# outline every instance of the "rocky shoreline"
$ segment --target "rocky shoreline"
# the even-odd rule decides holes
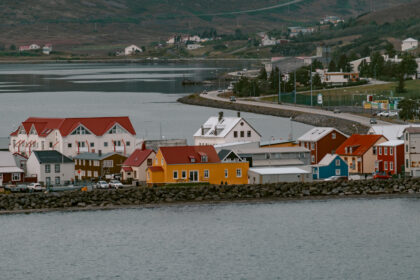
[[[253,106],[231,102],[226,101],[226,102],[202,98],[197,94],[192,94],[178,99],[177,101],[184,104],[209,107],[239,111],[260,114],[291,118],[295,121],[298,122],[314,126],[322,127],[323,126],[334,127],[347,134],[365,133],[370,129],[368,127],[352,121],[332,117],[289,110],[281,110],[272,108],[268,108],[260,106]]]
[[[160,205],[207,203],[221,203],[267,201],[335,198],[348,197],[374,197],[383,196],[387,197],[420,196],[420,179],[396,179],[394,180],[373,180],[305,183],[282,183],[262,185],[235,185],[231,186],[223,185],[182,186],[146,187],[136,187],[117,190],[95,190],[87,192],[76,191],[56,193],[0,194],[0,214],[25,213],[57,211],[103,210],[110,209],[148,207]]]

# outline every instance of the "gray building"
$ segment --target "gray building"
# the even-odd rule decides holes
[[[246,149],[242,149],[234,150],[241,158],[246,159],[250,163],[250,167],[270,167],[293,166],[301,166],[310,165],[310,151],[303,147],[295,146],[297,147],[288,147],[266,148]]]
[[[264,184],[284,182],[312,182],[313,178],[310,166],[308,167],[272,167],[254,168],[250,168],[248,172],[249,184]]]

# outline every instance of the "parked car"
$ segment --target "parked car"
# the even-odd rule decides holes
[[[236,101],[236,97],[235,96],[231,96],[230,99],[231,102],[235,102]]]
[[[98,188],[105,189],[110,187],[108,183],[105,181],[98,181],[96,184],[96,188]]]
[[[116,180],[112,180],[109,182],[109,186],[112,188],[118,189],[123,187],[123,185],[120,181]]]
[[[384,172],[378,172],[373,175],[373,179],[390,179],[391,177],[391,176]]]
[[[390,111],[389,113],[389,117],[397,117],[398,116],[398,112],[396,111]]]
[[[370,124],[377,124],[377,122],[375,118],[371,118],[370,120]]]
[[[41,191],[46,190],[45,186],[44,188],[40,183],[32,183],[27,186],[27,187],[29,191]]]
[[[389,116],[389,112],[383,111],[382,111],[378,113],[377,116],[388,117]]]
[[[347,177],[343,176],[332,176],[330,177],[325,179],[324,181],[347,181],[348,179]]]

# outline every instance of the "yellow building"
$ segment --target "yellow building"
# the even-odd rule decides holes
[[[152,166],[147,169],[147,181],[148,185],[158,185],[174,183],[186,183],[204,182],[212,184],[248,184],[248,175],[249,163],[245,161],[236,161],[222,162],[220,159],[213,146],[176,146],[172,147],[161,147],[157,153]]]

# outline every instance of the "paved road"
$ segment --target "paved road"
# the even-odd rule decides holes
[[[346,113],[335,113],[331,111],[324,110],[315,108],[279,104],[259,102],[255,101],[251,101],[239,99],[237,99],[236,103],[247,105],[256,106],[286,110],[296,111],[305,113],[309,113],[328,116],[353,121],[369,127],[370,125],[370,118],[352,114]],[[211,91],[206,94],[200,94],[201,97],[213,100],[222,101],[229,101],[225,98],[219,97],[217,91]],[[378,125],[386,125],[391,123],[380,120],[376,120]]]

